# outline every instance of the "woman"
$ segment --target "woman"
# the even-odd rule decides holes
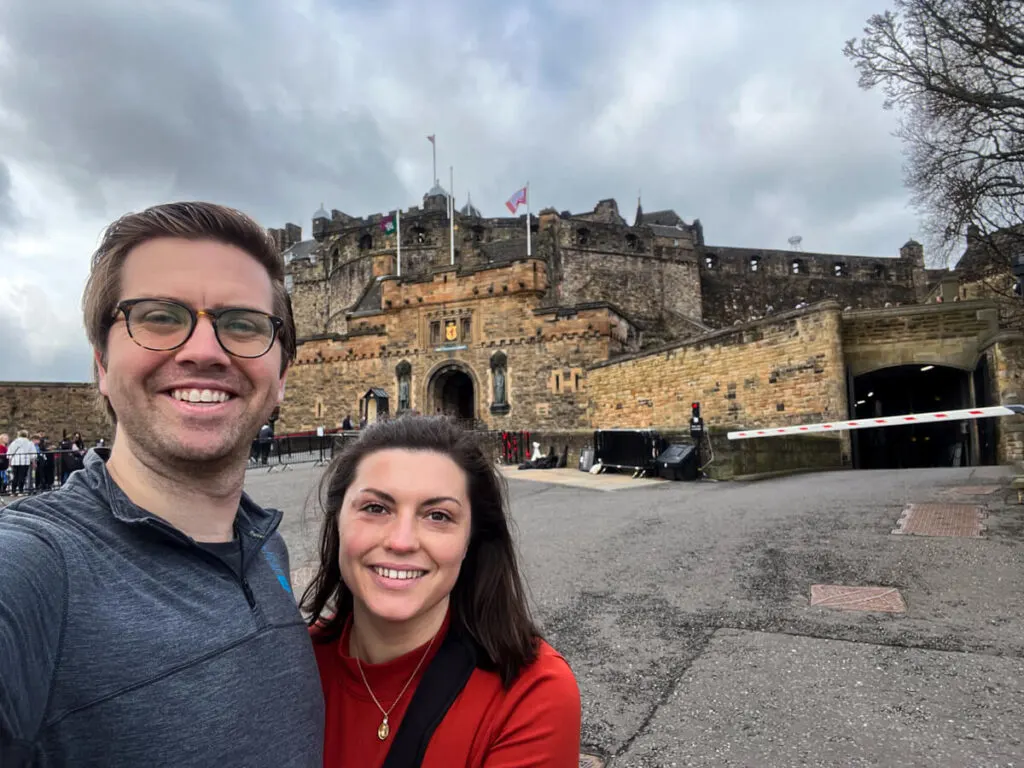
[[[452,768],[458,766],[565,768],[578,765],[581,715],[579,689],[567,662],[543,640],[530,617],[507,520],[502,480],[473,436],[443,418],[414,416],[373,424],[332,463],[321,485],[325,514],[320,543],[320,569],[302,597],[308,615],[326,703],[325,766],[379,768],[395,747],[387,765],[421,765],[427,768]]]

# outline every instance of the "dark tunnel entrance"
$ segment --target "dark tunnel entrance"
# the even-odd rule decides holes
[[[972,407],[969,373],[959,369],[938,365],[919,364],[885,368],[856,377],[853,384],[852,417],[858,419],[950,410]],[[969,421],[956,421],[873,428],[851,431],[854,466],[861,469],[905,468],[964,466],[978,463],[971,446],[971,425]]]

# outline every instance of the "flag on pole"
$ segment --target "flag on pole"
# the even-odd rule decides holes
[[[433,135],[429,135],[426,137],[431,143],[436,145],[435,138],[436,140],[436,135],[431,134]]]
[[[527,204],[527,188],[523,187],[511,196],[505,204],[511,213],[515,214],[519,206]]]
[[[390,235],[395,233],[396,229],[396,222],[394,216],[388,216],[381,221],[381,229],[384,234]]]

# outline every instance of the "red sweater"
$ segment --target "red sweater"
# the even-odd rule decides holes
[[[424,757],[422,768],[576,768],[579,760],[581,717],[581,700],[575,677],[564,659],[548,643],[540,641],[537,660],[524,669],[506,692],[497,673],[476,669],[432,736]],[[348,654],[350,622],[339,640],[328,644],[314,643],[326,705],[324,768],[381,768],[419,680],[440,646],[447,628],[447,620],[417,674],[389,716],[390,736],[382,743],[376,735],[383,716],[369,695],[354,658]],[[392,704],[427,649],[425,645],[383,665],[362,664],[364,673],[378,700],[387,710]]]

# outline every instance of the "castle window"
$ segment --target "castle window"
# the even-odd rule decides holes
[[[478,243],[483,242],[484,231],[483,227],[479,225],[474,225],[472,228],[472,232],[473,242]]]
[[[471,327],[471,317],[463,317],[461,320],[461,338],[463,343],[468,343],[470,339]]]
[[[704,257],[705,265],[708,270],[712,270],[716,268],[717,264],[717,258],[713,255],[709,254]]]
[[[886,265],[878,264],[874,268],[874,278],[880,280],[888,280],[888,272],[885,266]]]
[[[837,262],[833,264],[834,274],[837,277],[844,277],[848,276],[848,269],[846,264],[842,262]]]
[[[577,231],[577,244],[581,246],[585,246],[589,244],[590,235],[589,234],[589,230],[583,228]]]
[[[427,239],[427,235],[425,229],[418,226],[413,229],[414,240],[416,244],[425,244]]]
[[[439,345],[441,340],[441,325],[440,321],[433,321],[430,325],[430,343],[433,347]]]
[[[749,266],[751,272],[758,272],[759,270],[761,260],[760,256],[755,255],[750,257]]]
[[[555,374],[555,391],[558,392],[560,391],[560,376],[559,374]]]
[[[373,245],[373,240],[372,236],[368,234],[365,234],[360,237],[358,245],[361,250],[368,250],[372,249]]]
[[[636,235],[632,234],[628,234],[626,237],[626,245],[629,250],[635,251],[639,250],[640,243],[639,239]]]
[[[797,275],[806,274],[807,272],[805,264],[802,259],[794,259],[791,263],[791,274]]]

